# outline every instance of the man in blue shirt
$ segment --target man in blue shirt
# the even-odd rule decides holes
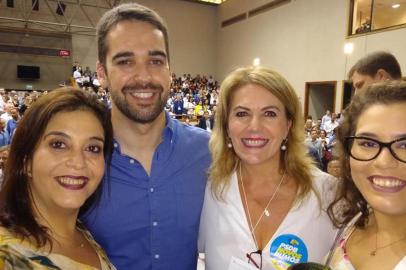
[[[17,109],[18,108],[12,108],[10,111],[11,119],[7,121],[6,127],[6,131],[7,131],[10,137],[10,142],[14,134],[14,132],[17,126],[19,119],[19,113]]]
[[[0,118],[0,147],[3,146],[8,145],[10,142],[10,136],[5,128],[6,127],[5,120]]]
[[[104,14],[97,27],[98,51],[97,73],[102,87],[110,89],[112,98],[112,121],[114,130],[115,146],[110,168],[110,181],[104,181],[104,193],[97,207],[82,217],[90,231],[106,251],[109,257],[118,269],[188,270],[197,268],[197,237],[206,181],[206,172],[210,162],[208,143],[209,136],[206,131],[185,125],[171,118],[164,110],[170,90],[171,76],[169,65],[168,34],[163,20],[153,11],[145,7],[132,3],[118,6]]]

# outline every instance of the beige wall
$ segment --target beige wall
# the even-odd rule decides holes
[[[171,67],[172,71],[178,74],[188,73],[197,74],[214,75],[216,60],[216,26],[217,10],[216,6],[203,5],[185,1],[173,0],[138,0],[138,2],[154,9],[159,12],[162,17],[167,21],[169,31],[171,62]]]
[[[342,83],[350,67],[361,57],[374,50],[387,50],[395,54],[401,65],[403,72],[406,73],[406,28],[377,33],[351,38],[346,38],[348,1],[324,0],[293,0],[287,4],[224,28],[219,27],[222,21],[267,3],[272,0],[229,0],[219,7],[198,4],[176,0],[139,0],[138,2],[154,9],[164,17],[168,23],[170,36],[171,69],[178,74],[186,73],[197,74],[212,74],[221,81],[229,71],[239,66],[251,64],[254,58],[259,57],[263,64],[278,70],[291,82],[303,102],[304,98],[305,82],[328,81],[337,81],[336,102],[335,107],[338,112],[341,108],[342,96]],[[72,59],[62,61],[72,62],[76,60],[93,69],[97,58],[95,36],[73,34],[72,39]],[[347,57],[343,52],[343,46],[346,41],[354,43],[354,52]],[[103,13],[95,10],[91,15],[93,23]],[[7,78],[0,74],[0,87]],[[8,68],[7,64],[2,63],[2,69]],[[35,62],[43,59],[30,59]],[[79,16],[82,21],[85,16]],[[43,68],[40,73],[45,74]]]
[[[46,90],[55,88],[60,84],[69,78],[72,66],[70,58],[64,58],[56,56],[43,56],[24,54],[0,52],[0,88],[25,90],[29,87],[35,90]],[[71,50],[71,38],[69,35],[61,36],[56,36],[44,35],[32,32],[28,34],[24,33],[4,31],[0,29],[0,44],[38,48],[64,49]],[[33,80],[17,78],[17,65],[36,66],[40,66],[40,79]]]
[[[287,4],[224,28],[218,27],[217,75],[220,80],[232,69],[241,65],[249,65],[255,57],[259,57],[262,64],[266,65],[275,69],[285,76],[292,84],[301,98],[303,104],[306,81],[338,81],[336,95],[336,111],[340,110],[342,102],[342,82],[351,66],[361,57],[370,52],[377,50],[386,50],[392,52],[398,59],[405,74],[406,70],[406,28],[346,39],[348,11],[348,1],[324,0],[293,0]],[[220,6],[218,20],[222,21],[271,1],[257,0],[250,0],[250,7],[245,0],[231,0]],[[349,56],[344,56],[343,47],[345,42],[353,42],[355,51]]]
[[[216,43],[216,25],[217,9],[215,6],[201,5],[184,1],[174,0],[138,0],[136,2],[147,6],[155,10],[164,18],[167,23],[169,31],[171,66],[171,70],[177,74],[189,73],[194,74],[204,74],[209,75],[215,73]],[[84,66],[89,66],[93,71],[97,57],[95,37],[79,35],[73,35],[72,39],[73,53],[73,60],[79,61]],[[128,1],[120,1],[123,3]]]
[[[139,0],[138,2],[154,9],[166,20],[169,30],[171,65],[171,70],[179,75],[184,73],[214,75],[216,68],[216,28],[217,6],[201,5],[184,1],[174,0]],[[97,58],[97,46],[94,33],[84,31],[80,33],[73,33],[71,39],[64,49],[72,49],[72,57],[65,59],[46,59],[42,57],[0,54],[0,69],[7,70],[11,68],[9,64],[24,60],[27,65],[29,64],[41,66],[41,81],[34,81],[29,84],[37,88],[47,88],[54,85],[58,85],[61,81],[69,78],[71,66],[74,61],[78,61],[84,67],[88,66],[94,71]],[[68,19],[73,15],[72,24],[88,27],[95,25],[106,9],[84,8],[89,17],[90,22],[81,10],[76,10],[77,6],[67,4],[66,11]],[[40,5],[40,11],[31,13],[30,19],[63,24],[65,21],[63,17],[55,15],[56,3],[49,1],[51,7],[49,8],[41,0]],[[16,74],[12,73],[0,74],[0,87],[10,88],[25,87],[26,82],[22,82],[10,79]],[[16,8],[5,8],[6,1],[0,1],[0,16],[6,16],[18,18],[21,16]],[[55,61],[62,65],[68,64],[69,68],[61,70],[57,66],[48,69],[50,62]],[[41,43],[36,42],[39,47],[52,47],[53,39],[48,39]],[[1,24],[5,27],[23,27],[25,23],[13,22],[8,24]],[[30,25],[31,28],[46,30],[42,25]],[[29,43],[32,38],[28,37],[24,41]],[[4,43],[8,36],[4,39],[0,39],[0,43]],[[51,70],[50,75],[45,74],[46,70]],[[21,0],[25,1],[29,6],[31,0]],[[15,1],[16,5],[20,5],[20,1]],[[47,84],[42,83],[47,79]],[[60,27],[55,24],[54,28]],[[131,2],[127,0],[122,2]]]

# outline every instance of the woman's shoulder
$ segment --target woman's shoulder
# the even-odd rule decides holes
[[[48,260],[47,258],[36,253],[36,251],[28,245],[22,243],[25,242],[17,237],[5,227],[0,227],[0,269],[14,269],[18,270],[23,269],[39,269],[35,261],[36,258],[41,258],[41,261],[44,261],[44,258]],[[10,267],[12,268],[6,268],[6,266]]]
[[[320,198],[324,208],[328,207],[328,206],[334,199],[336,195],[337,187],[338,189],[339,180],[333,176],[322,171],[318,169],[314,169],[312,172],[312,177],[313,183],[312,181],[314,191],[318,193],[318,195]]]
[[[311,173],[312,174],[313,186],[315,189],[321,192],[326,191],[334,191],[335,193],[338,183],[338,179],[331,175],[318,169],[314,169]]]
[[[1,226],[0,227],[0,245],[6,245],[10,243],[17,242],[21,242],[22,240],[14,236],[12,232],[5,227]]]

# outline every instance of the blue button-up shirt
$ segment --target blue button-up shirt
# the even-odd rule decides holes
[[[208,149],[209,133],[201,129],[185,125],[176,120],[172,119],[166,115],[167,123],[162,135],[162,141],[154,153],[150,176],[138,161],[120,152],[120,145],[116,141],[111,166],[110,184],[105,178],[102,197],[97,207],[82,218],[97,241],[106,251],[113,264],[120,270],[127,270],[131,269],[142,270],[150,269],[157,270],[187,270],[196,269],[197,257],[197,238],[207,176],[207,170],[210,163],[210,155]]]

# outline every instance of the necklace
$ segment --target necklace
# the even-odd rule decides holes
[[[397,240],[393,242],[382,246],[378,246],[378,232],[376,232],[375,237],[375,248],[370,252],[370,256],[374,256],[376,255],[378,250],[386,248],[400,242],[405,239],[406,239],[406,235]]]
[[[64,242],[69,246],[74,247],[78,247],[83,248],[85,247],[85,243],[81,239],[78,244],[76,243],[72,243],[72,241],[70,237],[64,236],[59,234],[55,232],[53,232],[53,235],[51,237],[55,240],[60,244],[62,244]],[[57,239],[58,237],[59,239],[59,240]],[[80,231],[79,233],[81,233]],[[64,241],[61,241],[62,240]]]
[[[268,208],[270,204],[273,200],[277,194],[284,179],[286,172],[285,170],[275,190],[271,196],[261,215],[254,226],[253,225],[249,209],[248,204],[247,198],[244,186],[242,174],[241,163],[239,165],[239,171],[241,184],[244,198],[244,202],[247,210],[248,218],[250,224],[249,224],[252,229],[251,228],[251,233],[253,237],[255,243],[257,247],[258,247],[255,235],[255,230],[260,222],[264,215],[268,217],[270,216],[270,214]]]

